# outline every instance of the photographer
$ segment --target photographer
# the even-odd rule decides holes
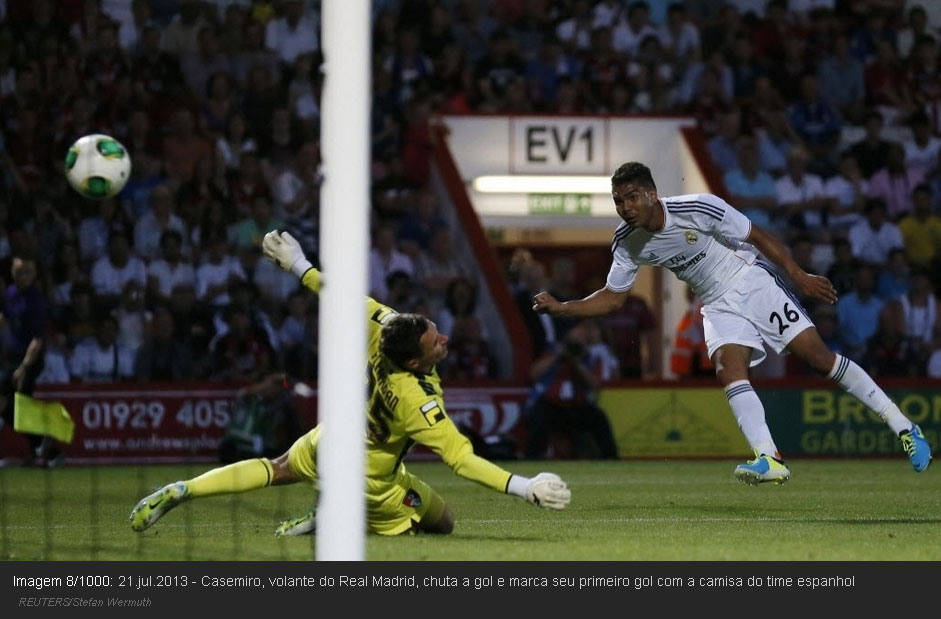
[[[525,455],[529,459],[538,459],[553,455],[581,458],[597,458],[612,459],[617,457],[617,447],[606,415],[596,404],[601,372],[595,370],[594,355],[588,352],[593,325],[587,320],[574,326],[556,347],[534,363],[531,372],[534,382],[524,414],[528,430],[528,436]],[[551,438],[562,438],[558,445],[564,453],[546,453]]]

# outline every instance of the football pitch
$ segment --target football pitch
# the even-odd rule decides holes
[[[409,469],[430,483],[453,508],[457,523],[452,536],[367,537],[367,560],[603,560],[626,561],[667,560],[941,560],[941,469],[936,466],[921,474],[913,473],[905,458],[870,460],[791,460],[792,481],[784,486],[745,487],[732,478],[735,461],[511,462],[504,465],[525,476],[549,469],[567,480],[574,495],[570,508],[560,512],[538,509],[516,498],[503,496],[455,476],[442,463],[409,463]],[[138,499],[164,483],[197,475],[210,466],[153,466],[38,469],[0,469],[0,560],[311,560],[314,554],[315,537],[277,538],[272,534],[279,521],[305,512],[313,502],[309,488],[298,485],[193,501],[173,510],[149,530],[139,534],[129,529],[128,514]]]

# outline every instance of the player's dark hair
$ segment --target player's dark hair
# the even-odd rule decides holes
[[[656,190],[656,186],[653,179],[650,169],[644,164],[637,162],[629,162],[621,165],[612,176],[611,181],[613,187],[629,183]]]
[[[408,360],[419,359],[422,355],[420,339],[428,327],[428,320],[422,315],[406,313],[396,315],[383,325],[380,338],[380,351],[397,366],[404,368]]]

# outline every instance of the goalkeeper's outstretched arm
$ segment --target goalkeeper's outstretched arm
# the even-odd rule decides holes
[[[303,285],[314,292],[319,293],[321,286],[321,274],[306,257],[298,241],[288,232],[269,231],[263,238],[262,249],[265,257],[281,269],[295,274],[301,281]]]
[[[470,441],[456,427],[446,415],[436,416],[436,423],[428,427],[423,415],[414,416],[415,423],[409,427],[409,435],[418,442],[425,445],[440,456],[445,463],[459,476],[507,494],[518,496],[537,506],[552,509],[565,509],[571,500],[571,493],[566,484],[558,475],[551,473],[541,473],[532,478],[512,474],[486,459],[474,453]],[[443,403],[438,400],[437,404],[443,414]]]

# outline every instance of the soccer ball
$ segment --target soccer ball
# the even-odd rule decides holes
[[[121,191],[130,177],[131,169],[131,161],[128,152],[120,142],[110,136],[101,134],[92,134],[80,138],[69,148],[65,160],[65,172],[70,185],[82,196],[93,199],[102,199],[116,195]]]

